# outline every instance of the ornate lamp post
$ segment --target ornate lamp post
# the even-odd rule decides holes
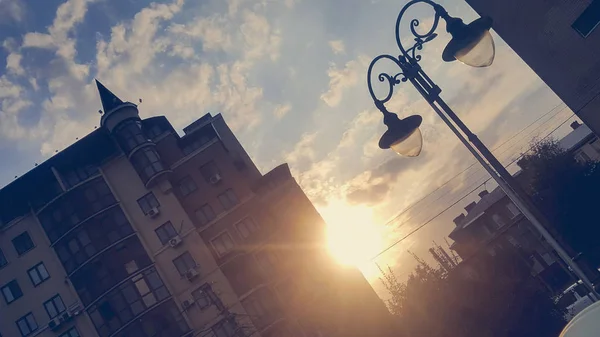
[[[391,148],[400,155],[412,157],[420,154],[422,146],[422,138],[419,128],[423,117],[415,115],[400,120],[395,113],[388,112],[385,105],[392,97],[395,85],[405,82],[410,82],[461,141],[544,238],[576,275],[590,289],[592,300],[597,301],[599,297],[589,279],[578,265],[560,245],[546,228],[547,221],[513,177],[481,141],[458,117],[440,96],[441,90],[422,69],[419,63],[421,56],[417,53],[422,50],[424,44],[432,40],[438,35],[435,33],[441,18],[446,22],[446,30],[453,37],[442,53],[442,60],[449,62],[456,60],[473,67],[486,67],[492,64],[495,53],[495,46],[489,31],[492,25],[492,19],[485,17],[480,18],[467,25],[461,19],[451,17],[441,5],[429,0],[411,0],[403,7],[397,18],[395,36],[400,55],[396,57],[386,54],[375,57],[368,68],[367,79],[368,88],[375,105],[383,114],[383,120],[388,129],[379,140],[379,147],[383,149]],[[410,7],[420,3],[428,5],[434,10],[434,19],[431,28],[424,33],[416,32],[420,22],[416,19],[410,20],[410,30],[416,42],[409,48],[405,48],[401,42],[400,25],[403,16]],[[383,59],[393,62],[400,69],[396,74],[381,73],[376,76],[380,82],[389,84],[387,94],[380,98],[375,93],[372,86],[373,70],[374,64]]]

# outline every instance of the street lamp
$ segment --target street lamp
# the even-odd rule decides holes
[[[452,37],[442,54],[442,59],[447,62],[458,60],[463,63],[475,67],[486,67],[492,64],[496,52],[493,39],[489,31],[493,21],[487,17],[480,18],[467,25],[461,19],[450,16],[442,6],[430,0],[411,0],[401,9],[396,22],[395,36],[400,55],[396,57],[385,54],[375,57],[369,66],[367,73],[368,88],[376,107],[382,112],[384,123],[388,128],[379,141],[379,147],[383,149],[391,148],[400,155],[412,157],[420,155],[422,145],[422,137],[419,128],[423,117],[415,115],[402,119],[387,110],[385,105],[392,97],[396,85],[410,81],[417,90],[514,203],[565,263],[590,291],[592,300],[597,301],[599,296],[589,279],[578,265],[547,230],[547,220],[512,176],[491,152],[461,120],[440,96],[441,90],[422,69],[419,63],[423,45],[437,37],[436,30],[441,18],[446,22],[446,30]],[[414,38],[414,44],[406,50],[400,39],[400,22],[407,10],[412,6],[420,3],[428,5],[434,10],[434,19],[430,29],[420,34],[416,29],[420,24],[419,19],[411,19],[410,30]],[[378,82],[387,83],[388,91],[383,98],[376,96],[372,86],[372,74],[374,65],[381,60],[387,60],[397,65],[400,71],[394,74],[382,73],[377,75]]]

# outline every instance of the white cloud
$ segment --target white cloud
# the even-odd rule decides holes
[[[344,40],[331,40],[333,41],[329,41],[329,45],[332,50],[334,54],[341,54],[345,53],[345,45],[343,41]]]
[[[358,83],[359,79],[363,77],[368,58],[364,56],[360,56],[358,59],[347,62],[343,68],[339,68],[332,64],[328,71],[329,81],[329,87],[327,91],[321,95],[321,99],[330,107],[335,107],[339,105],[345,90],[355,86]]]
[[[6,59],[6,68],[10,74],[11,73],[18,75],[22,75],[25,71],[21,65],[22,55],[17,53],[9,53]]]
[[[291,104],[289,103],[285,103],[287,104],[281,104],[277,105],[274,109],[273,114],[277,119],[280,119],[284,117],[291,109]]]

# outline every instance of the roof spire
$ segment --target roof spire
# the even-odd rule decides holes
[[[96,78],[95,80],[99,93],[104,112],[108,112],[121,105],[125,103],[109,90],[100,82]]]

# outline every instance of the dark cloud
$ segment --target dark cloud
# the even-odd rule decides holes
[[[425,158],[414,159],[401,157],[394,157],[374,169],[368,172],[369,177],[365,183],[361,185],[355,186],[346,194],[347,201],[353,204],[362,204],[373,205],[382,202],[387,196],[392,186],[396,181],[399,175],[407,169],[414,169],[427,161]]]

